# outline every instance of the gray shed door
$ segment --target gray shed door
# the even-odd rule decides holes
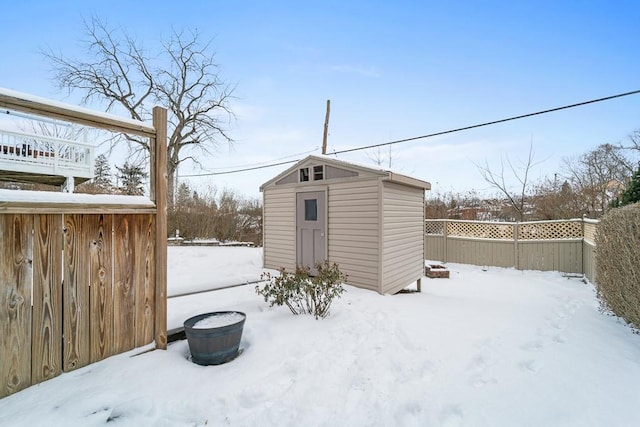
[[[315,264],[325,260],[326,248],[326,195],[324,191],[317,191],[313,192],[301,192],[296,194],[296,262],[298,266],[307,266],[311,268],[312,274],[316,274]]]

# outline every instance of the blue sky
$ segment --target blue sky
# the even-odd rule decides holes
[[[27,0],[5,4],[0,19],[0,86],[75,104],[77,98],[58,91],[47,63],[38,51],[47,47],[72,57],[82,57],[83,19],[95,15],[113,27],[121,26],[151,49],[174,28],[197,28],[205,39],[212,38],[223,79],[238,85],[233,107],[237,117],[229,132],[236,141],[232,149],[222,148],[216,156],[204,161],[209,170],[269,162],[317,150],[321,145],[326,99],[331,99],[329,152],[427,134],[639,89],[640,49],[640,4],[636,1],[547,1],[525,2],[487,1],[331,1],[285,2],[247,1],[225,2],[203,1],[65,1],[47,2]],[[640,94],[548,115],[392,146],[392,169],[431,182],[435,191],[486,191],[487,187],[473,164],[487,162],[497,168],[501,157],[524,160],[532,140],[536,159],[543,162],[534,169],[535,178],[559,172],[561,159],[582,154],[602,143],[621,141],[640,124]],[[288,166],[282,166],[254,172],[188,179],[193,185],[227,187],[248,196],[259,197],[258,186]],[[371,150],[340,155],[343,160],[373,164]],[[198,173],[187,165],[180,174]]]

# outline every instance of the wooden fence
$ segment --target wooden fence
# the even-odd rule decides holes
[[[58,195],[39,200],[35,192],[29,197],[0,201],[0,398],[58,375],[131,349],[154,342],[157,348],[166,348],[166,196],[166,110],[155,107],[153,126],[90,111],[0,89],[0,107],[126,133],[149,137],[152,149],[150,173],[151,183],[150,199],[140,198],[124,201],[121,197],[97,196],[95,202],[78,201],[77,195]],[[11,194],[27,194],[15,189]]]
[[[511,267],[522,270],[537,270],[584,274],[590,281],[595,281],[595,228],[598,221],[583,219],[524,222],[518,223],[469,221],[451,220],[425,220],[425,258],[438,261],[490,266]]]

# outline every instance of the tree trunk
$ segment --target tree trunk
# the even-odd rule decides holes
[[[167,206],[168,210],[173,209],[174,203],[175,178],[176,170],[175,166],[171,160],[167,162],[167,191],[168,189],[167,198]]]

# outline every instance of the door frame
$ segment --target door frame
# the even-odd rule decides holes
[[[329,232],[328,227],[329,220],[328,215],[329,210],[328,207],[328,186],[320,186],[318,187],[306,187],[300,188],[295,191],[295,196],[294,225],[295,229],[294,252],[295,257],[294,260],[294,265],[298,266],[299,247],[298,246],[298,235],[299,231],[298,222],[298,195],[304,193],[323,193],[324,199],[324,222],[323,226],[324,232],[324,251],[321,262],[328,259],[328,236]],[[308,267],[310,267],[312,275],[317,273],[314,265]]]

